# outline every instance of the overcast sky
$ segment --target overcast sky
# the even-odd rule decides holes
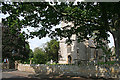
[[[28,39],[29,44],[31,49],[34,50],[34,48],[38,47],[42,47],[46,42],[50,41],[50,38],[49,37],[45,37],[41,39],[40,39],[37,37],[36,37],[32,39]],[[109,47],[115,46],[114,45],[114,41],[112,35],[110,33],[109,41],[110,39]],[[0,22],[3,20],[1,19],[6,17],[6,16],[0,13]],[[29,28],[31,27],[27,28],[27,29],[32,30],[34,30],[34,28]],[[26,32],[26,29],[24,28],[25,29],[21,29]],[[59,27],[60,27],[60,25],[56,26]]]

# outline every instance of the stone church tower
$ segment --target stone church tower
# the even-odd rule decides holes
[[[92,40],[87,40],[84,42],[78,43],[76,39],[76,35],[74,33],[71,38],[72,40],[72,42],[69,46],[66,42],[66,38],[64,38],[61,40],[60,41],[59,46],[60,44],[59,57],[59,62],[58,60],[59,64],[74,64],[79,61],[87,61],[91,60],[92,61],[98,58],[98,56],[101,56],[102,54],[102,50],[101,49],[97,50],[95,49],[96,47],[93,40],[91,39]],[[63,27],[67,25],[70,24],[68,25],[73,25],[73,24],[69,22],[68,24],[67,24],[63,22],[61,23],[61,27]]]

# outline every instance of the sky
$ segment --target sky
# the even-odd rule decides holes
[[[110,41],[110,43],[108,44],[110,48],[113,46],[114,46],[114,41],[113,37],[111,33],[109,33],[110,37],[108,38]]]
[[[41,39],[40,39],[37,37],[33,38],[35,39],[28,39],[29,45],[30,45],[30,49],[32,49],[34,51],[35,48],[38,47],[43,47],[45,43],[50,41],[51,39],[49,37],[45,37]]]
[[[31,49],[34,51],[35,48],[38,47],[43,47],[45,43],[50,41],[51,40],[48,36],[46,37],[45,37],[41,39],[40,39],[37,37],[36,37],[32,39],[28,39],[27,41],[29,42],[30,48]],[[110,43],[108,44],[110,48],[113,46],[114,46],[114,42],[113,37],[111,33],[107,33],[111,36],[108,38],[110,41]],[[24,32],[28,33],[27,30],[28,29],[31,31],[34,31],[35,29],[30,27],[28,28],[27,26],[27,28],[23,28],[22,31],[26,31]],[[59,29],[61,25],[57,25],[56,28],[58,28],[59,26]]]
[[[42,47],[45,43],[51,40],[49,37],[45,37],[41,39],[40,39],[37,37],[36,37],[32,39],[28,39],[29,44],[31,49],[34,50],[34,48],[38,47]],[[108,44],[110,48],[113,46],[114,46],[114,42],[112,34],[108,33],[110,34],[110,37],[108,38],[110,41],[110,43]]]
[[[47,42],[51,40],[49,37],[45,37],[41,39],[38,38],[38,37],[34,37],[36,38],[26,40],[29,42],[30,48],[31,50],[32,48],[33,52],[36,47],[41,47]],[[114,46],[114,42],[112,34],[108,33],[110,34],[110,37],[108,38],[110,41],[109,45],[108,43],[109,47],[110,47]],[[36,29],[29,27],[29,28],[24,28],[21,30],[27,32],[27,29],[30,29],[28,30],[32,31]],[[2,22],[2,18],[4,18],[9,15],[4,15],[0,13],[0,22]],[[60,27],[60,25],[59,25],[55,27]]]
[[[40,39],[37,37],[32,38],[34,39],[29,38],[27,41],[29,42],[30,48],[31,49],[34,51],[35,48],[38,47],[43,47],[45,43],[50,41],[51,39],[47,36],[48,37],[44,37]],[[26,30],[28,29],[30,32],[35,30],[35,29],[31,27],[27,27],[27,28],[23,28],[22,31],[26,31],[24,32],[29,34],[30,33]]]

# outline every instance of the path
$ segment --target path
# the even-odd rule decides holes
[[[51,77],[43,75],[39,76],[39,79],[37,76],[37,78],[30,75],[34,75],[31,73],[23,72],[15,70],[6,70],[8,71],[5,70],[1,73],[3,73],[2,76],[2,80],[104,80],[102,79],[88,79],[80,77],[69,77],[71,76],[63,77],[55,76],[57,77]]]

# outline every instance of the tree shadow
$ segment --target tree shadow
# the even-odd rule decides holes
[[[31,78],[4,78],[2,79],[0,80],[41,80],[43,79]]]
[[[2,72],[7,72],[18,71],[16,69],[2,69]]]

